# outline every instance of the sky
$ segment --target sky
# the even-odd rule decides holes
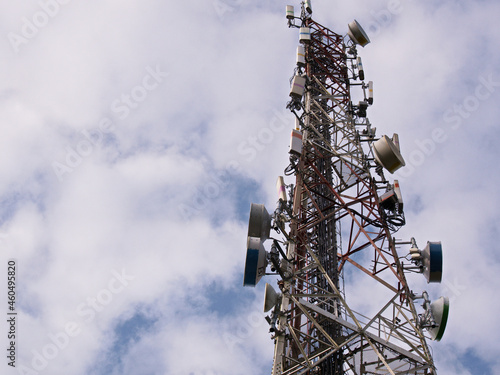
[[[18,2],[0,0],[0,247],[0,341],[4,350],[10,346],[7,307],[8,262],[16,262],[15,369],[4,355],[0,364],[1,374],[146,375],[269,375],[274,350],[262,309],[264,280],[255,288],[242,288],[249,203],[263,203],[273,212],[276,203],[275,180],[288,164],[289,136],[295,122],[286,109],[299,32],[286,26],[285,5],[299,3],[238,0],[181,1],[49,0]],[[443,340],[430,343],[439,375],[500,374],[498,354],[500,266],[498,241],[500,218],[497,188],[499,184],[500,52],[499,3],[495,0],[467,1],[362,0],[344,1],[315,0],[312,18],[340,34],[347,34],[347,24],[357,18],[372,42],[360,51],[367,80],[374,80],[374,102],[367,114],[378,135],[398,133],[406,167],[393,175],[400,180],[407,224],[396,234],[399,239],[415,238],[422,248],[427,241],[442,241],[444,261],[443,283],[428,285],[420,274],[407,276],[414,292],[427,290],[433,300],[444,294],[450,298],[450,316]]]

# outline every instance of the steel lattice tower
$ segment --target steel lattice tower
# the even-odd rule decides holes
[[[295,184],[288,187],[290,199],[281,198],[277,209],[272,216],[274,229],[285,236],[283,251],[279,241],[274,239],[269,259],[280,276],[278,283],[281,294],[272,296],[274,309],[268,319],[275,344],[272,375],[299,374],[435,374],[434,364],[423,330],[436,327],[426,292],[424,302],[425,314],[418,314],[414,302],[416,297],[410,290],[405,275],[406,269],[398,252],[393,234],[405,223],[401,199],[383,200],[387,196],[394,196],[395,185],[386,180],[381,162],[374,153],[374,143],[387,137],[377,138],[366,115],[366,108],[374,102],[371,93],[365,94],[373,86],[365,84],[354,39],[339,35],[314,21],[307,9],[310,3],[306,1],[302,6],[300,31],[303,44],[304,60],[295,70],[289,108],[297,118],[297,133],[302,136],[301,152],[291,153],[291,162],[284,174],[295,176]],[[364,99],[354,105],[351,96],[352,89],[362,90]],[[345,284],[352,285],[353,296],[346,296]],[[412,252],[420,254],[412,238]],[[422,261],[413,261],[423,273]],[[391,144],[397,145],[397,136]],[[266,287],[266,304],[269,298]]]

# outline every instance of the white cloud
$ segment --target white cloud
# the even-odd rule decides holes
[[[245,254],[246,208],[253,199],[273,210],[276,198],[275,181],[287,165],[289,134],[294,118],[284,113],[295,57],[297,30],[287,30],[283,4],[229,0],[204,2],[104,1],[97,3],[70,1],[60,7],[16,51],[8,37],[10,32],[22,35],[25,22],[44,22],[41,3],[22,4],[2,2],[1,29],[0,113],[4,125],[0,139],[0,200],[2,204],[0,278],[5,281],[6,259],[16,258],[19,265],[19,364],[32,367],[33,350],[41,352],[73,321],[82,330],[38,373],[64,374],[104,373],[106,369],[93,367],[97,357],[106,361],[114,373],[219,374],[252,374],[268,372],[273,351],[261,309],[262,285],[256,291],[240,288]],[[476,348],[475,361],[483,360],[498,368],[494,295],[498,289],[497,222],[497,123],[500,74],[497,64],[500,35],[495,27],[499,4],[492,1],[439,3],[400,1],[390,9],[388,1],[360,1],[338,4],[318,0],[313,4],[314,18],[342,34],[354,17],[371,33],[372,44],[360,50],[368,80],[375,80],[375,103],[367,112],[379,135],[399,132],[408,172],[400,175],[408,222],[397,237],[416,237],[420,247],[428,240],[443,240],[445,272],[442,285],[427,285],[421,278],[408,277],[415,292],[426,287],[434,298],[447,292],[452,299],[449,325],[442,342],[432,344],[440,374],[471,372],[460,363],[460,354]],[[126,355],[114,352],[115,328],[138,312],[147,311],[154,325],[126,345]],[[112,293],[116,271],[135,277],[120,292]],[[214,305],[218,295],[236,296],[222,304],[233,313],[224,315]],[[64,164],[69,170],[58,176],[53,162]],[[147,77],[152,71],[161,71],[156,82]],[[236,335],[236,345],[227,344],[229,335]],[[116,109],[129,100],[128,111]],[[363,299],[352,291],[352,300]]]

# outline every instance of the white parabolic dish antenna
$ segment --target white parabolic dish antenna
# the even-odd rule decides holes
[[[276,292],[272,286],[270,284],[266,283],[265,288],[264,312],[268,312],[270,310],[276,305],[280,296],[280,294]]]
[[[442,337],[444,333],[446,326],[448,317],[449,307],[449,297],[440,297],[439,299],[431,304],[431,313],[437,325],[436,327],[429,329],[430,334],[432,340],[439,341]]]
[[[264,241],[269,238],[270,234],[271,224],[271,218],[264,205],[252,203],[251,205],[249,221],[248,233],[248,237],[257,237]]]
[[[380,139],[373,143],[373,148],[375,160],[383,167],[387,170],[392,174],[401,167],[405,166],[405,162],[399,150],[392,140],[386,135],[384,135]]]
[[[362,46],[363,47],[370,43],[370,40],[366,33],[361,26],[356,20],[355,20],[348,24],[348,34],[350,38],[353,42]]]

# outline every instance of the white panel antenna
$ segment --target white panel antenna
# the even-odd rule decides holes
[[[292,129],[290,142],[290,146],[289,153],[295,155],[300,156],[302,152],[303,140],[302,132],[301,131],[296,129]]]
[[[306,11],[310,14],[312,14],[312,11],[311,0],[305,0],[305,7]]]
[[[277,182],[276,186],[279,199],[284,202],[287,202],[286,186],[285,185],[283,176],[279,176]]]
[[[305,76],[295,75],[292,81],[292,85],[290,93],[290,96],[294,98],[301,99],[304,93],[306,82],[306,78]]]
[[[303,67],[306,65],[305,52],[305,48],[303,45],[299,45],[297,48],[297,55],[296,62],[299,67]]]
[[[305,44],[309,44],[311,40],[311,35],[310,28],[308,27],[301,27],[300,29],[299,40],[300,42]]]
[[[361,57],[360,58],[358,55],[357,60],[358,76],[361,81],[363,81],[365,77],[364,70],[362,62]]]
[[[373,81],[369,81],[368,86],[368,102],[371,106],[373,103]]]

